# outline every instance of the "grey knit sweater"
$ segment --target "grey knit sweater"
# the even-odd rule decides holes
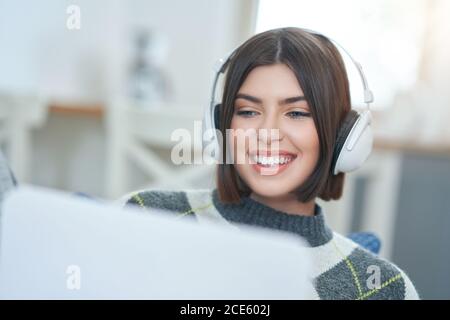
[[[308,241],[312,248],[314,275],[313,285],[308,298],[316,299],[419,299],[418,295],[413,285],[408,277],[403,271],[393,264],[372,254],[349,239],[344,237],[333,231],[327,226],[320,206],[316,204],[314,216],[294,215],[279,211],[256,201],[249,197],[243,198],[239,204],[225,204],[220,202],[216,189],[212,190],[195,190],[173,191],[151,190],[136,192],[125,197],[124,202],[128,205],[135,205],[145,209],[154,208],[167,210],[173,213],[195,219],[200,222],[215,223],[237,226],[244,224],[285,231],[300,235]],[[375,267],[379,271],[380,279],[378,283],[370,281]]]

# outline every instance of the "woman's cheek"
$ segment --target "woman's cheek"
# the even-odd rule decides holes
[[[230,138],[232,146],[234,163],[239,164],[244,164],[248,162],[247,155],[247,149],[251,138],[255,139],[254,135],[251,134],[253,126],[247,121],[238,118],[232,120],[230,128]]]
[[[319,149],[319,142],[317,132],[314,124],[311,120],[311,123],[305,123],[301,126],[292,126],[285,132],[289,132],[290,140],[298,149],[306,151],[307,150],[314,151]]]
[[[242,137],[241,130],[237,130],[236,127],[231,126],[230,133],[227,138],[229,141],[230,149],[233,161],[235,164],[239,164],[245,161],[245,144],[242,143]]]

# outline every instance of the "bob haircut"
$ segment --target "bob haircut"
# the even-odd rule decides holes
[[[253,36],[236,49],[228,63],[223,91],[222,104],[219,111],[219,129],[224,137],[231,124],[234,111],[235,97],[249,73],[256,67],[281,63],[287,65],[294,73],[303,91],[311,113],[319,138],[319,159],[312,173],[301,186],[291,192],[297,195],[299,201],[307,202],[317,197],[327,201],[331,199],[339,199],[342,195],[345,174],[332,175],[331,168],[334,148],[339,126],[351,108],[349,83],[344,63],[339,52],[333,43],[326,37],[301,28],[288,27],[266,31]],[[225,203],[238,203],[243,196],[249,196],[252,191],[238,174],[233,164],[227,164],[226,160],[227,150],[227,144],[223,142],[221,150],[222,161],[217,167],[217,185],[219,200]]]

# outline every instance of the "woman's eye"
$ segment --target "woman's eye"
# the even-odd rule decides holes
[[[236,112],[237,115],[245,117],[251,117],[257,115],[257,112],[249,110],[240,110]]]
[[[295,119],[299,119],[305,117],[310,117],[311,115],[311,113],[299,111],[293,111],[286,114],[291,118]]]

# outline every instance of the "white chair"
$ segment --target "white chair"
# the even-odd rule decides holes
[[[196,187],[196,181],[202,178],[210,179],[215,166],[205,166],[204,164],[182,165],[177,169],[169,159],[165,160],[158,156],[157,148],[163,148],[169,150],[179,142],[171,140],[172,133],[177,129],[185,129],[190,132],[194,146],[192,160],[195,152],[201,153],[201,137],[198,133],[194,134],[194,122],[202,119],[202,110],[188,106],[180,106],[168,105],[155,109],[145,109],[134,107],[126,107],[126,103],[116,102],[108,106],[107,115],[107,152],[106,177],[106,196],[110,198],[116,198],[128,192],[129,165],[131,161],[136,165],[150,178],[148,184],[142,187],[149,188],[155,187],[162,188],[177,188]]]
[[[6,147],[5,154],[17,178],[21,182],[31,182],[30,165],[31,161],[31,140],[32,130],[42,125],[47,117],[47,103],[41,98],[35,95],[29,94],[17,94],[0,92],[0,143]]]

